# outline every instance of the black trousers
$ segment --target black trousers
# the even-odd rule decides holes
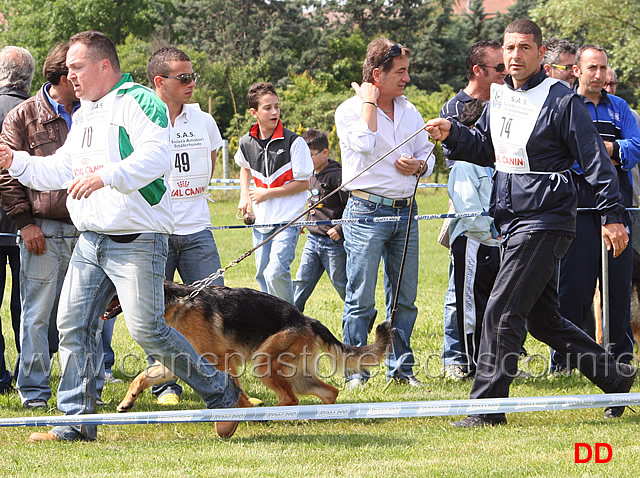
[[[471,392],[471,398],[508,397],[510,385],[517,372],[521,336],[525,328],[535,338],[549,345],[565,357],[570,363],[605,392],[614,392],[620,380],[614,357],[606,351],[578,327],[560,315],[558,296],[558,279],[559,263],[572,242],[572,238],[547,231],[526,233],[517,233],[503,241],[501,266],[486,309],[476,374]]]

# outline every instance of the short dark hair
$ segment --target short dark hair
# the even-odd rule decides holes
[[[259,82],[254,84],[250,87],[247,95],[247,99],[249,107],[254,109],[258,109],[260,97],[270,94],[278,96],[275,88],[272,83]]]
[[[464,104],[459,120],[463,125],[470,127],[475,124],[482,114],[485,108],[487,101],[478,98],[474,98]]]
[[[49,51],[43,65],[43,74],[47,81],[54,85],[58,85],[62,76],[68,76],[68,69],[66,63],[66,57],[69,47],[69,42],[64,42],[56,45]]]
[[[375,39],[368,44],[366,56],[363,65],[363,82],[373,82],[373,69],[378,68],[385,72],[390,71],[395,57],[388,57],[384,62],[380,63],[395,43],[384,37],[380,37]],[[401,47],[401,54],[397,57],[410,57],[412,53],[411,49],[405,47]]]
[[[174,47],[165,47],[158,50],[152,55],[147,64],[147,76],[152,87],[155,88],[154,79],[157,76],[168,75],[170,71],[170,67],[169,63],[177,61],[180,62],[187,61],[191,61],[189,56],[183,51]]]
[[[593,50],[598,51],[604,53],[608,61],[608,56],[606,50],[602,47],[600,45],[594,44],[585,44],[578,49],[576,53],[575,63],[579,68],[580,64],[580,60],[583,53],[587,50]]]
[[[115,71],[120,72],[120,64],[115,45],[111,39],[108,36],[101,32],[93,30],[77,33],[69,39],[69,45],[72,46],[77,43],[85,45],[88,49],[88,54],[93,61],[100,61],[104,59],[108,60]]]
[[[327,134],[322,131],[314,129],[309,129],[304,132],[302,136],[309,148],[318,151],[322,151],[329,148],[329,144]]]
[[[530,34],[534,36],[534,41],[538,47],[542,46],[542,33],[539,26],[534,22],[530,20],[526,19],[518,19],[513,22],[507,26],[504,33],[515,33],[527,35]]]
[[[466,61],[466,76],[469,81],[473,78],[473,67],[476,65],[480,65],[485,64],[487,50],[494,49],[501,49],[502,45],[498,42],[494,41],[479,41],[474,43],[470,49]]]
[[[575,55],[578,47],[573,43],[567,40],[555,38],[552,38],[545,43],[546,50],[544,55],[543,64],[550,64],[548,65],[557,64],[560,60],[560,55],[564,54],[571,55]]]

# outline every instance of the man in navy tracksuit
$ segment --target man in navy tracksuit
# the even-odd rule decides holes
[[[577,51],[574,72],[580,81],[577,91],[589,111],[594,124],[605,144],[609,156],[604,161],[609,161],[615,166],[623,202],[626,207],[633,207],[633,188],[630,171],[640,162],[640,129],[626,102],[617,96],[608,95],[604,88],[607,76],[608,62],[605,50],[597,45],[585,45]],[[593,336],[593,325],[592,304],[596,281],[600,272],[601,258],[599,213],[591,212],[579,212],[577,220],[576,237],[561,263],[559,293],[560,309],[563,316]],[[633,336],[630,325],[630,305],[633,262],[633,250],[629,246],[615,259],[609,254],[608,263],[609,319],[609,349],[618,360],[628,363],[633,357]],[[596,199],[593,190],[583,177],[581,168],[577,164],[572,168],[575,174],[579,208],[594,208]],[[568,365],[557,353],[552,355],[551,371],[561,371]],[[631,224],[627,212],[624,219],[629,234]]]
[[[618,256],[629,242],[623,223],[624,207],[619,195],[617,175],[610,161],[603,161],[607,152],[581,99],[562,83],[547,77],[540,64],[545,52],[539,27],[531,20],[517,20],[508,26],[504,35],[504,62],[509,72],[504,86],[492,85],[491,102],[473,130],[440,118],[428,121],[426,128],[434,140],[442,140],[455,159],[471,159],[481,165],[496,165],[491,212],[503,237],[501,266],[486,309],[477,370],[470,398],[506,397],[517,370],[521,333],[525,327],[537,339],[550,345],[606,393],[624,393],[630,391],[637,369],[627,364],[617,364],[614,358],[580,329],[560,315],[557,286],[559,262],[569,247],[575,232],[576,196],[574,180],[568,170],[577,159],[596,195],[596,206],[602,215],[602,231],[609,248]],[[504,413],[488,413],[469,416],[453,425],[459,427],[474,427],[507,423]],[[604,416],[617,417],[623,413],[624,406],[608,407]]]

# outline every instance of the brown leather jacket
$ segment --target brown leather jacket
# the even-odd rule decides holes
[[[4,120],[0,141],[15,150],[27,152],[32,155],[41,156],[51,155],[65,142],[68,131],[65,119],[55,112],[41,88],[36,95],[28,99],[10,111]],[[34,222],[34,217],[53,219],[71,223],[66,204],[67,190],[47,191],[37,191],[24,186],[10,176],[6,169],[0,172],[0,195],[3,208],[20,229]]]

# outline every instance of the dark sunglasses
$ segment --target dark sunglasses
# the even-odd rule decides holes
[[[390,58],[393,58],[401,55],[402,53],[402,45],[398,43],[397,43],[392,46],[389,50],[382,58],[377,64],[374,68],[377,68]]]
[[[501,73],[501,72],[505,71],[505,67],[504,63],[499,63],[499,64],[495,66],[487,65],[479,65],[480,67],[485,68],[491,68],[495,69],[497,73]]]
[[[158,75],[164,78],[175,79],[179,80],[180,81],[182,85],[187,85],[191,83],[193,81],[197,81],[198,76],[196,72],[192,73],[185,73],[178,76]]]

